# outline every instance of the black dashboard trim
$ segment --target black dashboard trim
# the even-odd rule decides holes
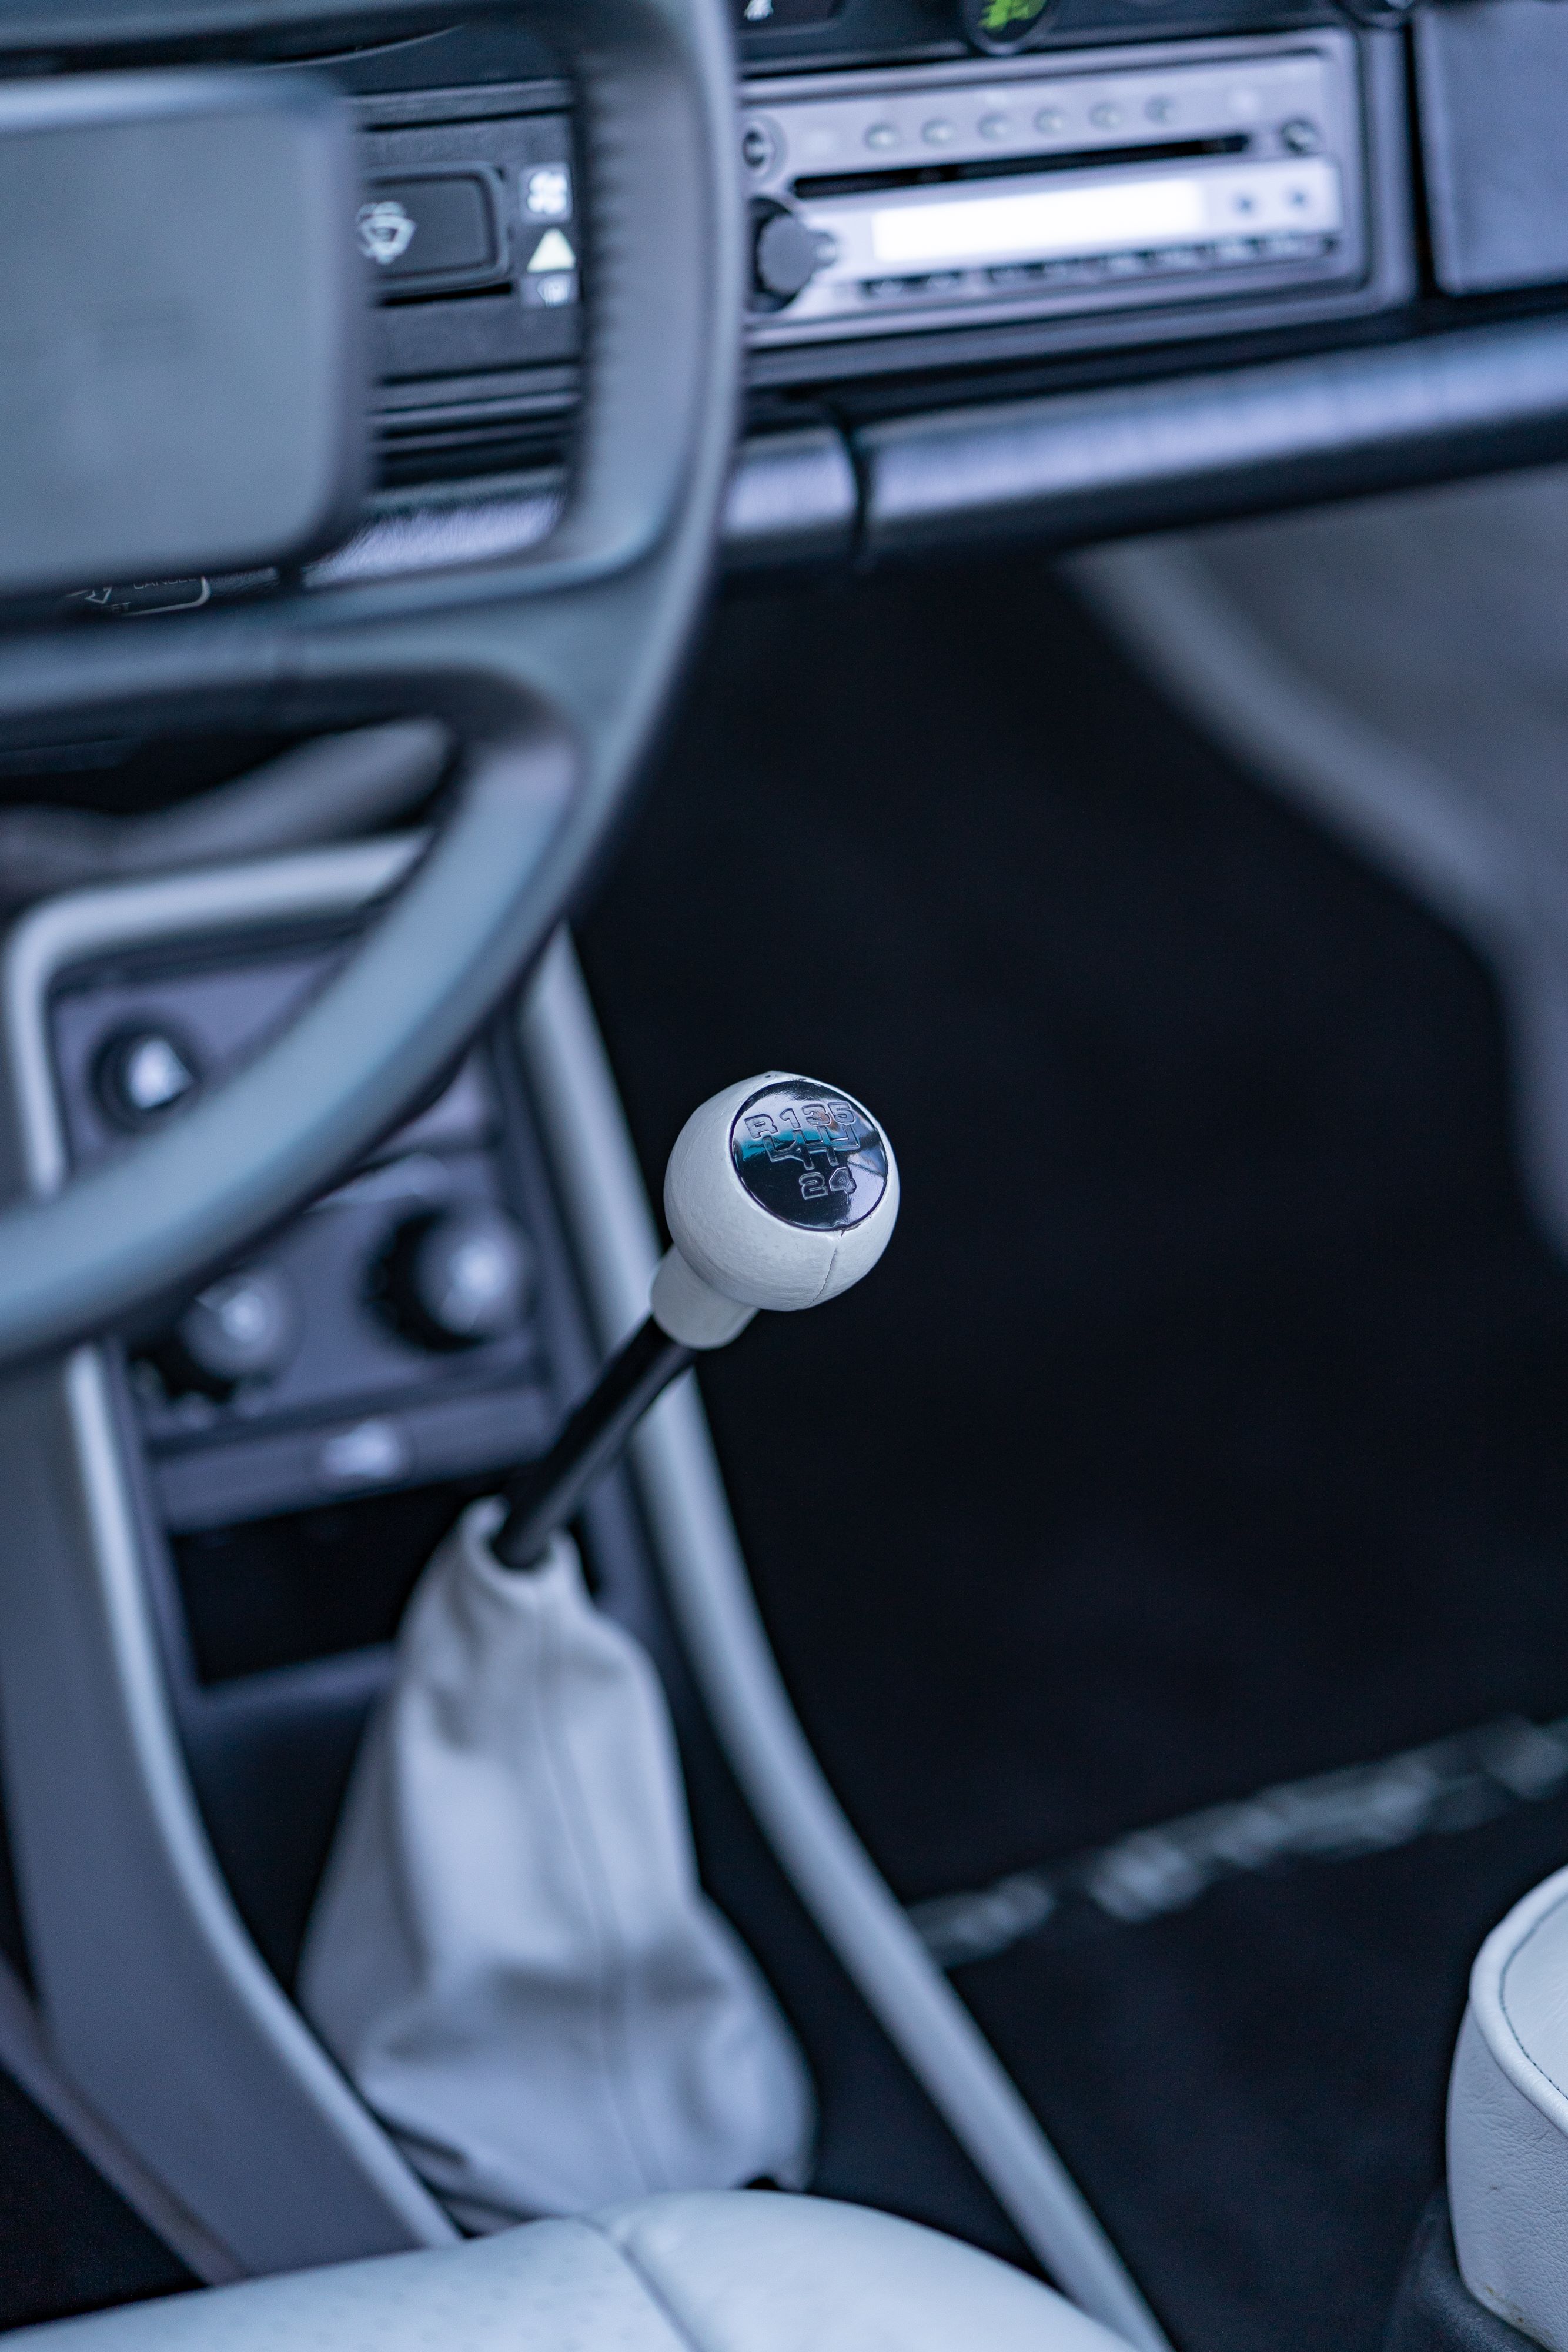
[[[1409,341],[1100,391],[967,408],[867,425],[852,436],[863,501],[863,551],[869,561],[1008,535],[1032,535],[1061,547],[1511,467],[1550,462],[1568,455],[1568,319],[1562,316],[1434,335]]]
[[[322,587],[517,556],[543,541],[559,516],[565,490],[565,468],[547,467],[492,478],[382,494],[344,546],[307,571],[307,585]],[[843,436],[828,425],[758,436],[744,445],[733,472],[724,514],[723,550],[726,570],[739,572],[790,564],[843,562],[854,552],[860,497],[850,447]]]
[[[751,436],[739,451],[727,503],[722,557],[730,575],[795,564],[873,564],[1013,536],[1060,548],[1568,457],[1568,314],[1486,324],[1397,342],[1168,378],[900,415],[844,432],[830,422]],[[341,566],[356,579],[463,563],[536,543],[548,528],[565,477],[555,467],[494,481],[476,480],[382,497],[347,548],[318,570],[323,581]]]

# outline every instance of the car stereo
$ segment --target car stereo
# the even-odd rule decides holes
[[[1344,31],[1326,29],[1250,40],[929,67],[748,81],[742,135],[754,205],[753,344],[765,346],[1113,308],[1118,310],[1362,279],[1369,247],[1355,39]]]

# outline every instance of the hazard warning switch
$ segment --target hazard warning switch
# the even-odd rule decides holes
[[[537,243],[524,273],[524,300],[541,307],[553,308],[575,302],[578,298],[578,261],[574,246],[563,228],[547,228]]]

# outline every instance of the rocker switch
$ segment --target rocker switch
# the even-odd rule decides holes
[[[408,175],[373,182],[357,217],[361,249],[387,290],[435,292],[496,275],[501,257],[494,192],[487,174],[477,172]]]

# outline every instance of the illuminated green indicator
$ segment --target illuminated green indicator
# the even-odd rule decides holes
[[[1012,26],[1032,23],[1042,12],[1048,0],[987,0],[979,19],[982,31],[998,36]]]

